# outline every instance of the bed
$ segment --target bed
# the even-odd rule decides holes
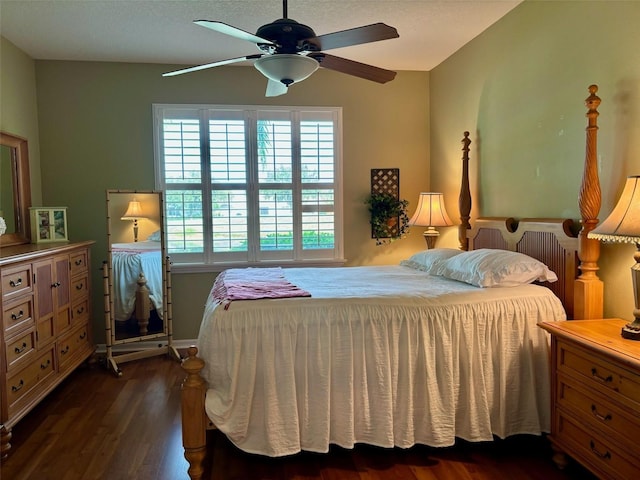
[[[469,225],[471,202],[468,184],[469,134],[465,131],[460,203],[460,251],[451,249],[418,252],[400,265],[380,267],[352,267],[321,269],[273,269],[273,282],[285,284],[290,290],[266,299],[235,296],[234,285],[251,285],[251,272],[232,271],[227,285],[216,280],[204,312],[197,348],[191,346],[182,366],[188,374],[182,386],[182,418],[183,442],[191,479],[202,479],[206,454],[206,429],[218,428],[235,444],[247,452],[278,457],[302,450],[326,452],[330,443],[352,448],[357,441],[387,447],[407,447],[419,443],[435,446],[452,445],[456,437],[477,442],[521,433],[538,434],[549,431],[549,341],[537,322],[602,315],[602,286],[597,274],[598,244],[586,236],[597,222],[599,195],[595,165],[595,110],[593,106],[596,90],[590,91],[585,172],[580,193],[581,229],[570,220],[542,219],[481,218]],[[500,269],[484,267],[514,265],[506,276],[494,275]],[[514,283],[508,288],[481,288],[499,282]]]
[[[151,311],[154,310],[160,320],[163,316],[162,276],[163,272],[161,242],[148,240],[139,242],[123,243],[115,243],[111,245],[112,275],[114,297],[113,306],[116,322],[124,323],[132,319],[137,323],[141,336],[146,334]]]

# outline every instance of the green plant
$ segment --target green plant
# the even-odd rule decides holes
[[[374,193],[364,202],[367,204],[370,215],[370,223],[372,227],[372,237],[376,239],[376,245],[382,245],[404,237],[409,232],[409,218],[407,214],[408,200],[400,199],[388,193]]]

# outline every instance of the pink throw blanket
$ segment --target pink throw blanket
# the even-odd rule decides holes
[[[280,267],[273,268],[253,268],[229,269],[220,273],[216,278],[211,295],[228,309],[231,300],[247,300],[271,298],[310,297],[310,293],[290,283],[284,276]]]

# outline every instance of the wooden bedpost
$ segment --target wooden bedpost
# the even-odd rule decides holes
[[[147,335],[148,331],[149,319],[151,310],[150,293],[146,278],[142,272],[140,272],[137,282],[137,288],[135,294],[135,310],[134,317],[137,321],[140,336]]]
[[[470,221],[470,214],[472,203],[469,184],[469,169],[468,165],[469,161],[469,146],[472,142],[469,138],[469,131],[464,131],[464,137],[461,142],[463,144],[462,169],[462,178],[459,199],[459,208],[461,224],[459,226],[459,241],[461,250],[468,250],[469,240],[468,242],[467,233],[471,228]]]
[[[586,130],[586,155],[583,176],[578,201],[580,210],[582,227],[579,236],[579,249],[578,253],[581,273],[576,281],[574,290],[575,304],[574,319],[592,319],[603,318],[603,283],[597,275],[600,250],[600,241],[588,238],[588,233],[598,225],[598,216],[601,204],[601,194],[597,166],[597,118],[599,114],[597,110],[601,100],[596,94],[598,90],[597,85],[590,85],[589,89],[590,95],[586,100],[588,123]]]
[[[194,345],[188,348],[187,356],[182,363],[182,368],[186,371],[187,375],[181,386],[181,404],[183,444],[186,458],[190,465],[188,471],[191,480],[202,480],[205,471],[206,445],[206,432],[208,421],[205,411],[205,405],[206,383],[200,374],[205,362],[196,356],[198,351]]]

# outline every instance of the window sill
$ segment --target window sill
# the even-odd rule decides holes
[[[235,263],[231,262],[227,263],[207,264],[197,263],[171,263],[171,274],[204,273],[218,273],[224,270],[232,268],[263,267],[274,267],[278,266],[284,268],[297,267],[337,267],[344,266],[346,259],[334,259],[332,260],[313,260],[290,262],[284,263],[275,261],[271,262],[239,263]]]

